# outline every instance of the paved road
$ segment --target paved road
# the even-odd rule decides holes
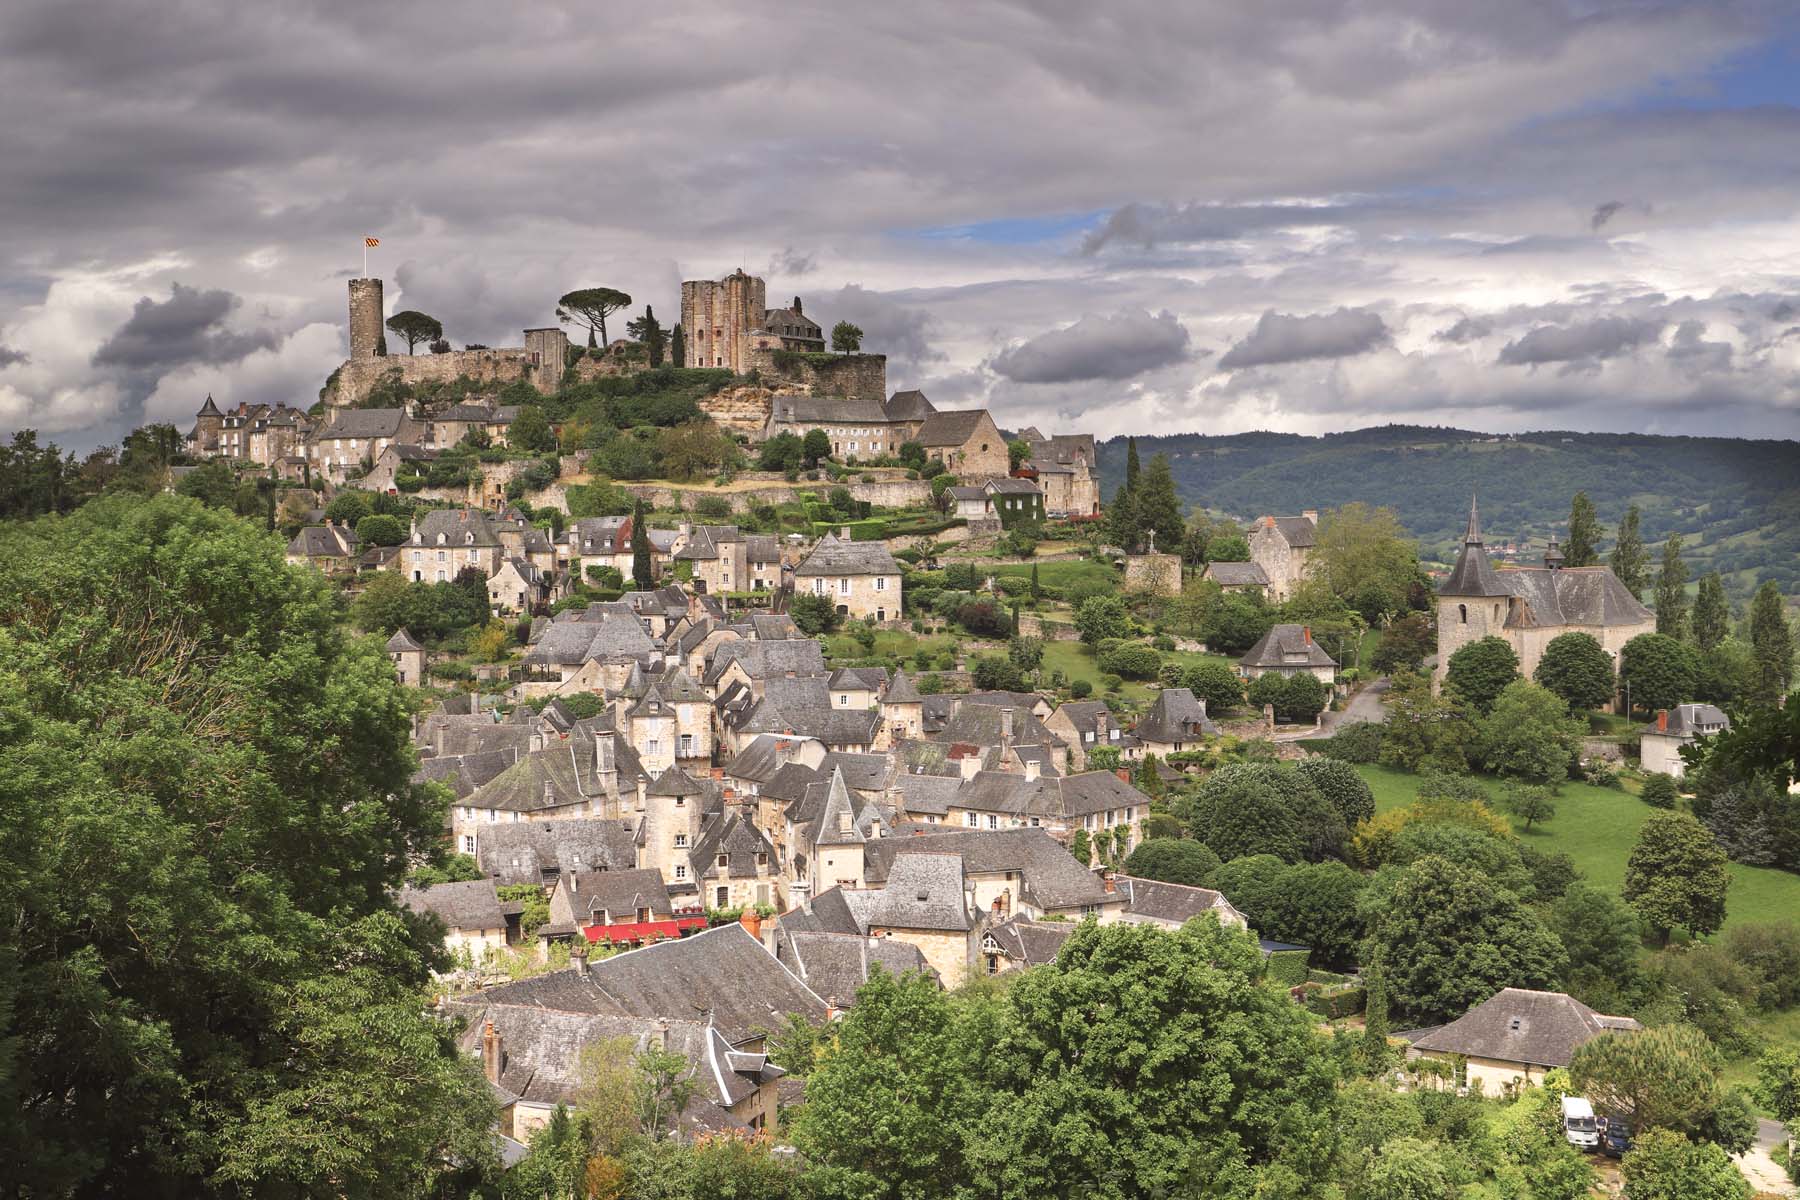
[[[1772,1159],[1769,1152],[1785,1140],[1786,1131],[1780,1123],[1766,1119],[1758,1121],[1758,1136],[1754,1148],[1735,1159],[1741,1171],[1757,1192],[1780,1196],[1796,1196],[1796,1188],[1785,1172]]]
[[[1319,728],[1279,732],[1275,736],[1274,741],[1290,741],[1330,736],[1342,725],[1364,722],[1383,722],[1387,718],[1382,699],[1391,684],[1386,678],[1374,681],[1356,694],[1343,711],[1327,711]]]

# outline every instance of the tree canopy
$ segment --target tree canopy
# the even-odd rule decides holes
[[[389,317],[385,323],[388,329],[407,342],[409,355],[415,352],[417,343],[440,341],[443,336],[443,327],[437,319],[416,310],[404,310]]]
[[[845,354],[859,352],[864,332],[860,327],[846,320],[841,320],[834,325],[831,332],[831,347],[834,351]]]
[[[613,313],[630,305],[633,301],[630,295],[614,288],[594,287],[567,292],[558,300],[556,314],[560,322],[573,323],[589,331],[588,346],[595,349],[597,333],[599,349],[607,345],[606,318]]]
[[[1519,658],[1509,642],[1497,636],[1490,635],[1464,645],[1452,653],[1448,661],[1444,688],[1478,713],[1485,714],[1506,687],[1519,677]]]
[[[1611,702],[1617,687],[1612,657],[1591,634],[1572,631],[1553,638],[1545,648],[1534,674],[1535,681],[1558,696],[1572,708],[1597,709]]]
[[[1660,632],[1639,635],[1628,641],[1621,651],[1619,675],[1621,686],[1626,688],[1633,708],[1654,710],[1673,707],[1693,698],[1699,667],[1698,657],[1691,647],[1671,636]]]
[[[1659,811],[1645,820],[1628,861],[1622,894],[1665,943],[1673,927],[1682,926],[1696,933],[1714,933],[1724,921],[1730,878],[1726,868],[1727,858],[1705,826],[1689,814]]]

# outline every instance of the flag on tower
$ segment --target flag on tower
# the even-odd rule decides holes
[[[378,237],[365,237],[365,246],[369,248],[378,247],[380,243]]]

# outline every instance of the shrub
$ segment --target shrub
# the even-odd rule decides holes
[[[1023,672],[1009,658],[998,656],[988,656],[976,660],[971,673],[975,687],[980,690],[1023,691],[1025,684]]]
[[[799,629],[810,636],[815,636],[835,630],[841,622],[841,617],[829,597],[804,593],[795,596],[790,606],[789,614]]]
[[[1173,652],[1175,648],[1174,640],[1166,635],[1159,634],[1152,639],[1151,644],[1156,650],[1163,652]]]
[[[1102,670],[1125,678],[1138,679],[1155,678],[1162,662],[1160,655],[1150,646],[1139,643],[1127,643],[1099,656],[1099,665]]]
[[[1078,700],[1084,699],[1092,694],[1093,686],[1091,682],[1085,678],[1074,680],[1070,685],[1070,693],[1072,698]]]
[[[1645,777],[1640,797],[1645,803],[1658,808],[1671,809],[1676,806],[1679,790],[1675,780],[1670,774],[1654,772]]]
[[[1378,759],[1382,743],[1383,727],[1379,723],[1363,721],[1340,727],[1336,735],[1324,742],[1318,749],[1327,757],[1344,763],[1363,764],[1375,763]]]
[[[1583,778],[1589,785],[1606,789],[1621,790],[1622,786],[1618,770],[1608,762],[1596,759],[1585,765],[1583,769]]]
[[[993,600],[984,599],[969,602],[959,606],[956,613],[957,622],[971,633],[980,636],[1004,637],[1011,633],[1011,622],[1005,610]]]
[[[1118,674],[1102,674],[1101,683],[1105,690],[1112,693],[1118,692],[1123,682],[1122,678]]]
[[[597,564],[588,564],[584,573],[589,581],[599,588],[618,590],[624,588],[624,577],[621,571],[614,567]]]
[[[1202,843],[1177,837],[1155,837],[1142,842],[1125,861],[1123,868],[1128,875],[1190,886],[1204,886],[1221,864],[1218,855]]]

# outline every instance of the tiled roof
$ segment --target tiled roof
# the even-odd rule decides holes
[[[891,866],[915,854],[959,855],[968,874],[980,874],[1013,871],[1021,872],[1023,890],[1040,908],[1053,909],[1104,902],[1108,898],[1100,881],[1042,828],[1024,827],[1000,830],[956,830],[880,838],[865,847],[865,869],[871,882],[891,878]]]
[[[1604,1032],[1642,1028],[1630,1017],[1606,1017],[1564,993],[1505,988],[1455,1021],[1434,1030],[1414,1042],[1414,1048],[1547,1067],[1567,1067],[1576,1048]]]
[[[443,883],[423,889],[403,888],[399,898],[403,906],[417,913],[431,913],[439,917],[450,931],[503,930],[506,923],[492,878],[472,881]]]
[[[987,413],[985,409],[936,411],[925,419],[915,439],[923,446],[960,447],[967,443],[974,435]]]
[[[1276,624],[1240,660],[1240,664],[1247,667],[1336,667],[1337,663],[1311,637],[1307,627],[1297,624]]]
[[[840,1009],[853,1004],[857,990],[867,981],[870,965],[878,965],[896,977],[912,971],[937,976],[916,945],[894,938],[871,938],[860,934],[790,928],[784,924],[776,930],[777,956],[808,984],[809,988]]]
[[[1215,734],[1219,731],[1206,715],[1204,707],[1188,688],[1164,688],[1159,691],[1151,706],[1132,731],[1142,741],[1168,744],[1198,740],[1199,736]]]
[[[1210,579],[1225,587],[1238,586],[1268,586],[1270,581],[1263,567],[1255,562],[1215,562],[1208,563],[1202,577]]]
[[[636,848],[628,822],[596,817],[499,823],[481,828],[477,837],[477,860],[481,870],[500,885],[541,884],[568,870],[627,871],[636,865]]]
[[[1244,920],[1244,915],[1232,905],[1222,893],[1211,889],[1175,884],[1118,874],[1114,880],[1116,889],[1127,898],[1127,914],[1175,924],[1185,923],[1188,919],[1205,912],[1216,912],[1223,918],[1229,915]]]
[[[898,575],[900,567],[882,541],[859,542],[839,540],[835,535],[827,534],[795,571],[796,576]]]

